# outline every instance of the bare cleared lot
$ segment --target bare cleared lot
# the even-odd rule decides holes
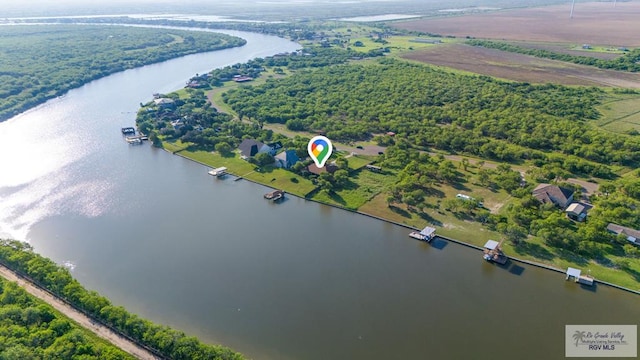
[[[565,5],[501,11],[482,14],[444,18],[425,19],[394,23],[396,27],[406,29],[459,37],[471,36],[479,38],[582,44],[592,44],[608,46],[620,46],[633,47],[640,46],[640,2],[617,2],[615,8],[612,2],[594,3],[576,3],[573,20],[569,18],[570,8],[570,0]]]
[[[538,58],[531,56],[460,44],[445,44],[406,54],[405,58],[418,61],[504,79],[534,83],[553,83],[569,85],[602,86],[608,86],[632,88],[640,88],[640,74],[600,69],[557,61]]]

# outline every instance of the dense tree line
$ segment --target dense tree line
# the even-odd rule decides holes
[[[164,326],[157,325],[149,321],[127,312],[123,307],[113,305],[109,300],[95,292],[86,289],[64,268],[59,266],[52,261],[33,252],[28,244],[12,240],[0,240],[0,261],[16,271],[22,272],[53,293],[68,301],[81,310],[118,330],[124,334],[174,360],[209,359],[242,359],[241,355],[221,346],[204,345],[197,338],[188,336],[183,333]]]
[[[44,25],[40,26],[4,26],[0,28],[0,122],[27,109],[98,78],[120,71],[189,54],[243,45],[245,40],[222,34],[161,29],[107,26],[57,25]]]
[[[98,339],[87,330],[81,328],[65,317],[56,312],[52,307],[33,297],[15,283],[0,278],[0,359],[18,359],[22,360],[37,359],[133,359],[133,357],[107,342]]]
[[[311,70],[301,70],[287,78],[269,80],[261,86],[247,86],[227,92],[223,98],[238,114],[263,122],[283,123],[292,130],[304,130],[324,133],[330,138],[346,141],[370,139],[373,134],[382,134],[391,131],[408,140],[416,148],[435,148],[453,152],[460,152],[502,161],[534,160],[538,166],[571,160],[571,170],[579,173],[605,177],[613,176],[604,164],[638,165],[640,160],[640,142],[632,137],[609,134],[590,125],[587,121],[599,117],[596,107],[604,93],[596,88],[565,87],[551,84],[541,85],[503,82],[484,76],[459,75],[421,65],[384,58],[374,65],[360,65],[353,63]],[[382,136],[376,139],[387,145],[394,141]]]
[[[210,151],[215,149],[219,143],[225,150],[227,145],[234,149],[244,138],[249,137],[264,141],[288,140],[282,136],[274,135],[272,131],[262,131],[262,124],[269,119],[260,118],[257,126],[251,123],[233,122],[230,115],[218,112],[207,100],[204,90],[223,85],[223,82],[232,80],[234,76],[248,76],[254,78],[261,76],[266,67],[285,67],[291,70],[298,69],[323,67],[338,64],[344,64],[357,54],[353,51],[330,48],[317,47],[291,54],[282,54],[265,58],[257,58],[242,64],[236,64],[219,69],[215,69],[206,74],[196,74],[188,83],[195,81],[204,84],[202,89],[186,88],[188,96],[181,98],[175,93],[160,96],[172,98],[175,102],[172,107],[155,106],[153,102],[145,103],[139,111],[136,120],[139,131],[152,135],[155,140],[159,134],[165,139],[180,140]],[[237,113],[241,120],[246,117],[246,109],[238,109]],[[359,57],[380,56],[376,53],[368,54],[359,54]]]
[[[568,62],[583,65],[594,66],[603,69],[608,69],[633,72],[640,71],[640,49],[635,49],[617,58],[609,60],[586,56],[581,56],[559,53],[542,49],[531,49],[508,43],[484,40],[469,40],[467,43],[474,46],[478,46],[539,57]]]

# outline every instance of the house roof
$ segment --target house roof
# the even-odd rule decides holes
[[[158,98],[153,100],[156,105],[164,105],[173,104],[174,102],[174,100],[169,98]]]
[[[582,214],[585,210],[585,206],[581,205],[583,204],[575,203],[573,203],[567,207],[566,212],[569,212],[577,214]]]
[[[282,148],[283,147],[281,142],[279,141],[275,141],[277,142],[266,144],[273,150],[278,150]]]
[[[256,155],[259,151],[264,145],[264,144],[260,142],[253,139],[245,139],[240,143],[239,148],[242,155],[249,157]]]
[[[420,232],[421,235],[428,236],[430,237],[431,236],[435,233],[436,229],[432,227],[427,226],[421,231]]]
[[[499,242],[494,240],[488,240],[484,246],[486,248],[490,250],[493,250],[497,248],[499,244]]]
[[[576,277],[574,278],[579,278],[581,273],[581,270],[575,268],[569,267],[568,268],[566,274],[569,276]]]
[[[609,223],[607,227],[607,231],[608,230],[619,235],[622,234],[628,237],[632,237],[636,239],[640,239],[640,231],[613,223]]]
[[[318,175],[324,172],[334,173],[337,169],[338,171],[338,166],[332,163],[328,164],[325,164],[325,166],[321,168],[319,168],[314,164],[309,165],[307,169],[310,172],[314,174]]]
[[[567,202],[574,192],[573,190],[557,186],[558,185],[546,184],[544,183],[539,185],[533,190],[532,195],[540,201],[544,203],[549,202],[556,204],[559,202],[563,205]]]
[[[295,150],[286,150],[275,156],[275,158],[283,161],[287,163],[293,164],[299,161],[299,157],[297,155]]]

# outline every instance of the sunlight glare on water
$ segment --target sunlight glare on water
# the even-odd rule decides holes
[[[100,212],[95,202],[102,198],[103,191],[109,188],[108,183],[103,181],[95,183],[88,182],[74,183],[68,168],[91,152],[91,148],[83,138],[82,129],[69,130],[74,126],[73,121],[66,121],[65,116],[69,112],[58,99],[38,108],[4,122],[0,123],[0,217],[0,236],[27,240],[27,234],[31,226],[46,217],[57,214],[62,208],[87,216],[97,216]],[[76,198],[77,202],[69,202],[69,198]]]

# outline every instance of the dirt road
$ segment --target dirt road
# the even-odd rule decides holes
[[[85,315],[71,307],[59,299],[44,291],[32,283],[18,276],[16,273],[0,264],[0,276],[10,281],[17,283],[32,295],[44,301],[63,314],[68,317],[81,326],[91,331],[100,337],[108,341],[128,353],[139,359],[160,359],[148,351],[107,328],[95,322]]]

